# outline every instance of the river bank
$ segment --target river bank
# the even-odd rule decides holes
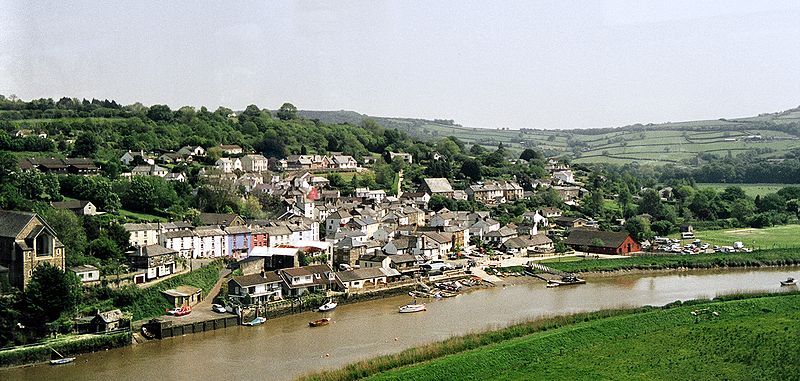
[[[798,347],[793,341],[800,332],[800,291],[784,294],[741,294],[719,297],[712,300],[694,300],[669,304],[664,306],[609,310],[542,319],[514,325],[499,330],[467,335],[352,364],[338,370],[307,375],[302,379],[308,381],[340,381],[370,378],[383,380],[424,379],[552,379],[568,368],[575,377],[591,379],[613,377],[673,378],[675,369],[691,370],[691,379],[720,378],[776,378],[797,375]],[[610,360],[605,354],[616,356],[620,361]],[[763,340],[763,335],[770,337],[769,343]]]
[[[786,249],[770,249],[757,251],[750,253],[744,253],[681,255],[646,255],[615,259],[586,259],[575,261],[568,261],[560,262],[551,260],[543,261],[541,263],[557,270],[572,273],[597,273],[627,271],[645,271],[683,269],[745,268],[777,267],[790,266],[800,266],[800,250]]]
[[[417,314],[399,314],[396,308],[412,300],[404,295],[342,305],[328,315],[333,320],[329,326],[309,329],[308,322],[323,315],[316,312],[306,312],[272,319],[257,327],[238,326],[115,349],[82,355],[74,364],[59,367],[37,366],[0,371],[0,378],[37,381],[54,378],[97,380],[136,380],[156,378],[209,378],[232,379],[261,377],[276,380],[291,380],[304,374],[327,369],[332,370],[379,355],[398,353],[406,349],[476,332],[502,328],[522,321],[600,310],[668,304],[677,300],[708,298],[735,292],[769,292],[786,291],[777,282],[789,276],[799,277],[795,269],[758,269],[708,270],[647,275],[623,275],[592,280],[588,285],[547,289],[541,281],[523,277],[506,278],[504,287],[492,287],[451,298],[426,301],[428,310]]]

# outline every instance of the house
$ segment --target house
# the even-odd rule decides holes
[[[52,206],[57,209],[69,210],[76,214],[80,216],[84,215],[93,216],[99,214],[96,209],[95,205],[89,201],[75,200],[66,200],[68,201],[52,202],[51,203]]]
[[[50,158],[28,158],[19,160],[19,166],[21,170],[31,170],[35,169],[41,172],[64,174],[65,173],[83,175],[94,175],[100,172],[100,167],[94,164],[93,159],[83,158],[66,158],[62,159]]]
[[[465,191],[469,200],[481,202],[487,204],[499,204],[511,201],[522,199],[524,191],[520,185],[512,181],[496,181],[490,180],[481,183],[470,185]]]
[[[325,264],[280,269],[279,272],[284,281],[284,295],[288,297],[296,297],[312,293],[328,290],[335,277],[330,267]]]
[[[227,236],[225,232],[215,226],[206,226],[202,227],[198,227],[195,231],[194,252],[195,258],[199,257],[208,258],[215,258],[224,256],[228,254],[227,247]]]
[[[329,214],[325,221],[326,231],[327,236],[333,236],[339,229],[349,223],[353,216],[345,210],[338,210],[330,214]]]
[[[363,243],[358,241],[351,237],[350,237],[339,240],[333,247],[333,263],[336,268],[343,264],[352,267],[357,265],[358,260],[361,256],[366,254],[367,246]]]
[[[128,327],[130,323],[120,309],[115,309],[103,312],[98,311],[92,319],[91,319],[88,332],[93,333],[100,333],[109,332]]]
[[[186,285],[182,285],[172,289],[168,289],[161,292],[170,301],[170,305],[175,306],[173,307],[193,306],[202,301],[202,289],[197,287]]]
[[[390,161],[394,161],[396,158],[403,161],[409,164],[413,164],[413,157],[411,154],[407,153],[399,153],[391,152],[389,153],[390,157]]]
[[[224,230],[227,235],[228,242],[227,243],[227,255],[237,258],[247,257],[252,249],[252,229],[246,226],[231,226],[224,229]]]
[[[8,280],[10,285],[22,290],[26,287],[36,267],[44,263],[48,263],[63,271],[65,267],[64,247],[57,237],[54,230],[37,214],[22,212],[0,210],[0,267],[8,268]]]
[[[262,270],[258,273],[247,275],[234,277],[228,281],[228,293],[229,297],[245,305],[261,304],[273,301],[283,299],[283,278],[276,272],[266,272]]]
[[[558,226],[562,228],[568,229],[585,227],[588,222],[588,220],[584,218],[578,217],[569,217],[563,216],[555,218],[554,223]]]
[[[160,224],[156,223],[124,223],[123,227],[130,235],[130,246],[145,246],[158,243],[158,237],[161,230]]]
[[[452,236],[448,234],[444,234],[437,232],[425,232],[420,235],[419,245],[417,246],[415,254],[419,254],[426,258],[432,259],[443,258],[451,251],[453,247]]]
[[[246,172],[253,172],[260,173],[268,170],[268,159],[262,155],[258,154],[248,154],[240,158],[241,168],[243,170]]]
[[[517,230],[507,225],[503,227],[498,230],[492,231],[484,234],[484,238],[490,243],[498,247],[510,239],[518,236]]]
[[[142,246],[138,247],[133,253],[127,255],[133,270],[145,270],[144,281],[148,281],[170,275],[176,272],[176,258],[178,254],[176,251],[157,244]]]
[[[168,168],[162,167],[154,164],[152,165],[141,165],[134,167],[131,171],[131,176],[150,176],[165,177],[169,172]]]
[[[333,155],[330,160],[332,167],[344,170],[357,169],[358,167],[358,163],[352,156],[346,155]]]
[[[224,228],[224,227],[237,226],[242,226],[246,225],[245,221],[239,216],[235,214],[215,213],[201,213],[198,218],[201,225],[218,226]]]
[[[176,251],[181,258],[195,258],[199,256],[199,254],[195,252],[195,242],[196,234],[191,230],[176,230],[174,231],[167,231],[159,235],[159,243],[165,247]]]
[[[360,268],[390,268],[391,264],[391,256],[380,253],[376,253],[374,254],[367,254],[360,256],[357,263]]]
[[[266,269],[265,263],[266,264],[265,258],[263,257],[250,256],[250,257],[245,258],[238,261],[232,265],[232,269],[237,269],[241,271],[242,275],[258,274]]]
[[[69,270],[76,274],[76,275],[84,285],[91,285],[96,284],[100,282],[100,272],[98,268],[92,265],[82,265],[80,266],[70,267]]]
[[[231,173],[237,170],[242,171],[242,164],[241,159],[237,158],[220,158],[215,162],[215,166],[224,173]]]
[[[580,196],[581,188],[577,186],[553,186],[552,188],[557,192],[562,201],[571,201],[579,198]]]
[[[387,196],[385,190],[371,190],[368,188],[356,188],[355,193],[356,197],[374,201],[376,203],[380,203],[384,201]]]
[[[383,247],[383,251],[387,254],[391,255],[414,254],[413,252],[417,245],[417,241],[416,237],[412,236],[401,236],[390,241]]]
[[[449,181],[445,178],[425,178],[417,191],[427,193],[433,196],[437,195],[448,198],[453,198],[454,191]]]
[[[206,151],[203,147],[199,146],[184,146],[177,151],[177,154],[181,155],[181,156],[186,158],[191,157],[203,157],[206,155]]]
[[[175,164],[179,163],[184,162],[184,158],[179,154],[170,152],[162,154],[158,157],[158,161],[163,164]]]
[[[244,152],[241,146],[237,145],[226,145],[220,144],[219,147],[223,154],[230,155],[238,155],[243,153]]]
[[[539,213],[544,217],[550,219],[560,217],[562,216],[562,212],[560,209],[552,207],[545,207],[541,209]]]
[[[695,238],[694,230],[693,229],[692,225],[681,225],[680,228],[681,239],[691,239]]]
[[[169,173],[163,177],[166,181],[181,182],[186,182],[187,178],[185,174],[181,173]]]
[[[518,256],[529,256],[536,253],[542,253],[551,252],[553,249],[553,241],[544,234],[537,234],[535,235],[511,238],[504,242],[501,247],[506,253]]]
[[[575,183],[574,175],[573,174],[571,170],[560,170],[562,171],[557,171],[552,173],[552,178],[564,183],[568,183],[570,184]]]
[[[299,266],[299,257],[298,252],[302,252],[302,250],[295,247],[285,247],[259,246],[252,249],[248,258],[263,258],[264,264],[264,269],[281,269],[295,267]]]
[[[379,268],[362,268],[344,271],[338,271],[335,275],[339,283],[345,290],[345,292],[349,292],[366,288],[372,288],[387,285],[387,269]]]
[[[626,232],[616,232],[587,229],[573,229],[564,242],[567,245],[578,251],[583,251],[591,253],[623,255],[641,251],[640,244],[636,241]]]
[[[156,163],[152,159],[148,158],[145,154],[143,150],[138,152],[133,152],[129,150],[120,157],[120,161],[127,166],[129,166],[137,161],[137,157],[141,163],[145,163],[151,165]]]

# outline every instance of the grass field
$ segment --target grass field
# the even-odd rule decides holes
[[[610,311],[552,319],[548,321],[525,323],[496,331],[459,338],[357,363],[340,370],[309,376],[309,380],[492,380],[566,379],[591,380],[604,379],[627,380],[666,379],[672,380],[739,379],[795,379],[800,373],[800,296],[796,292],[791,294],[754,297],[733,296],[714,301],[696,301],[657,308],[649,307],[625,311]],[[691,312],[708,308],[707,312],[695,317]]]
[[[125,217],[136,221],[151,222],[165,222],[166,220],[165,218],[149,214],[142,213],[136,212],[120,209],[119,214]]]
[[[795,265],[800,265],[800,250],[794,249],[770,249],[746,253],[683,255],[662,255],[644,256],[615,259],[597,259],[565,260],[560,262],[556,260],[550,260],[544,263],[553,268],[568,272],[586,272],[632,270],[653,270],[683,268],[694,268],[699,269],[721,267],[749,267]]]
[[[737,184],[715,183],[697,183],[698,188],[712,188],[719,192],[730,186],[737,186],[743,189],[748,196],[752,197],[759,196],[763,196],[768,193],[774,193],[786,186],[785,184]]]
[[[702,241],[721,246],[731,246],[733,242],[740,241],[747,247],[768,249],[775,247],[800,247],[800,225],[783,225],[757,229],[755,228],[741,228],[721,230],[709,230],[695,231],[695,236]]]

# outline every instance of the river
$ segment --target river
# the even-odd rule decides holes
[[[740,291],[780,291],[779,281],[789,276],[800,278],[800,271],[796,268],[772,268],[766,269],[700,271],[594,277],[585,285],[546,289],[542,282],[534,282],[529,278],[507,278],[506,285],[462,294],[457,297],[428,302],[428,311],[414,314],[398,314],[397,306],[410,302],[410,297],[402,296],[341,306],[330,315],[335,322],[325,327],[309,328],[307,322],[322,315],[311,312],[278,318],[257,327],[238,327],[152,342],[108,351],[82,355],[73,364],[58,366],[43,365],[0,371],[0,380],[155,380],[213,379],[218,380],[244,379],[289,380],[307,373],[327,368],[336,368],[361,359],[389,353],[454,336],[545,316],[628,306],[663,305],[673,301],[710,297]]]

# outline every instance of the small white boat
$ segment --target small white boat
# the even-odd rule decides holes
[[[323,312],[334,310],[338,305],[333,299],[329,299],[325,304],[321,305],[318,309],[318,311]]]
[[[58,365],[70,363],[74,361],[75,359],[75,357],[65,357],[65,358],[50,360],[50,364],[53,365]]]
[[[402,313],[411,313],[424,311],[427,309],[426,308],[425,304],[417,304],[416,301],[412,304],[409,304],[399,307],[399,312]]]
[[[785,280],[780,282],[782,286],[788,286],[795,285],[797,284],[797,280],[791,277],[790,277]]]
[[[560,283],[556,282],[548,281],[546,285],[547,288],[552,288],[560,286]]]
[[[250,326],[254,326],[262,324],[266,321],[266,318],[262,317],[257,317],[252,320],[248,322],[243,323],[243,325]]]

